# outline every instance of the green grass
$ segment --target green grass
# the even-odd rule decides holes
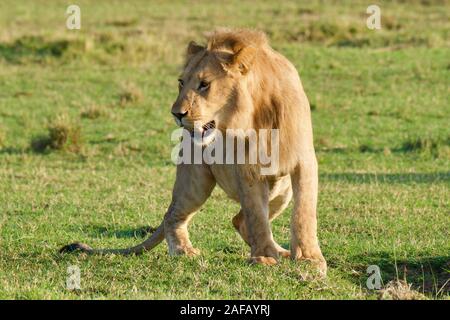
[[[366,288],[366,268],[374,263],[380,267],[385,285],[391,280],[403,279],[428,298],[449,298],[450,261],[449,204],[450,171],[449,28],[448,2],[439,1],[392,2],[381,5],[383,30],[369,31],[365,25],[367,2],[361,1],[325,5],[315,0],[302,5],[298,1],[272,2],[228,1],[220,7],[209,1],[181,2],[157,2],[133,1],[134,5],[126,5],[121,1],[78,1],[82,12],[82,30],[65,30],[65,10],[68,4],[63,1],[7,1],[0,5],[0,299],[83,298],[108,299],[120,298],[279,299],[377,299],[378,292]],[[201,40],[201,34],[216,26],[245,26],[259,28],[267,32],[274,47],[297,65],[312,106],[316,147],[320,167],[319,236],[323,252],[329,264],[329,274],[327,280],[305,281],[308,270],[304,265],[285,260],[275,267],[250,266],[245,262],[250,251],[233,229],[230,221],[239,208],[218,189],[194,219],[190,229],[192,243],[203,253],[195,259],[168,257],[166,244],[140,257],[58,255],[58,248],[74,240],[84,241],[96,247],[126,247],[145,238],[140,229],[158,225],[169,203],[175,170],[170,160],[170,133],[175,127],[169,111],[177,91],[177,78],[186,44],[191,39]],[[51,124],[63,116],[69,128],[78,128],[75,148],[32,148],[32,141],[49,139]],[[273,225],[274,237],[282,244],[289,244],[289,209]],[[68,265],[78,265],[81,271],[81,291],[68,291],[65,286]]]

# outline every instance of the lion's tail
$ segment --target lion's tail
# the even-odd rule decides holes
[[[149,238],[140,244],[132,247],[121,249],[94,249],[87,245],[79,242],[74,243],[67,245],[63,247],[58,251],[61,253],[68,253],[76,251],[85,252],[83,253],[102,255],[107,254],[130,255],[139,255],[154,248],[164,240],[164,223],[162,223],[153,233]]]

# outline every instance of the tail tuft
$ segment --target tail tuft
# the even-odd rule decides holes
[[[85,244],[79,242],[75,242],[75,243],[70,244],[63,247],[59,250],[59,253],[63,254],[66,253],[71,253],[77,251],[83,252],[87,252],[92,251],[92,248]]]

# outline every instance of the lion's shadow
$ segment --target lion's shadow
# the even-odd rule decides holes
[[[434,296],[447,295],[450,293],[450,255],[438,256],[431,256],[424,254],[418,254],[414,257],[410,257],[401,259],[396,258],[393,253],[383,252],[376,252],[376,253],[356,255],[349,257],[350,266],[353,272],[347,272],[351,281],[365,289],[368,277],[367,268],[371,265],[378,266],[380,270],[383,284],[385,285],[392,280],[404,280],[411,285],[412,289]],[[335,265],[329,260],[329,266],[339,268],[339,266]]]

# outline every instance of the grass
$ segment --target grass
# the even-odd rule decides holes
[[[365,28],[367,2],[361,1],[326,5],[314,0],[302,5],[297,1],[273,2],[228,1],[219,7],[211,2],[156,2],[135,1],[131,6],[118,1],[78,2],[82,12],[82,30],[65,30],[65,3],[58,1],[6,1],[0,3],[0,202],[0,299],[144,299],[180,298],[219,299],[367,299],[409,297],[449,299],[450,260],[449,169],[449,20],[444,1],[389,2],[381,5],[383,30],[373,31]],[[296,64],[311,103],[317,152],[320,167],[319,238],[329,265],[328,279],[309,281],[307,266],[284,260],[273,268],[247,265],[249,250],[232,228],[231,218],[240,208],[217,189],[192,222],[191,241],[203,252],[199,258],[169,258],[165,244],[140,257],[58,255],[58,247],[78,239],[96,247],[125,247],[143,240],[149,227],[158,226],[169,203],[176,169],[170,160],[170,134],[175,127],[169,109],[177,94],[177,78],[186,44],[193,39],[200,41],[203,32],[222,25],[256,27],[268,32],[273,46]],[[289,209],[273,223],[274,236],[283,246],[289,243]],[[384,292],[366,288],[368,265],[379,265],[382,275]],[[81,269],[81,291],[66,290],[67,267],[76,264]],[[33,140],[47,143],[44,149],[31,148]]]

